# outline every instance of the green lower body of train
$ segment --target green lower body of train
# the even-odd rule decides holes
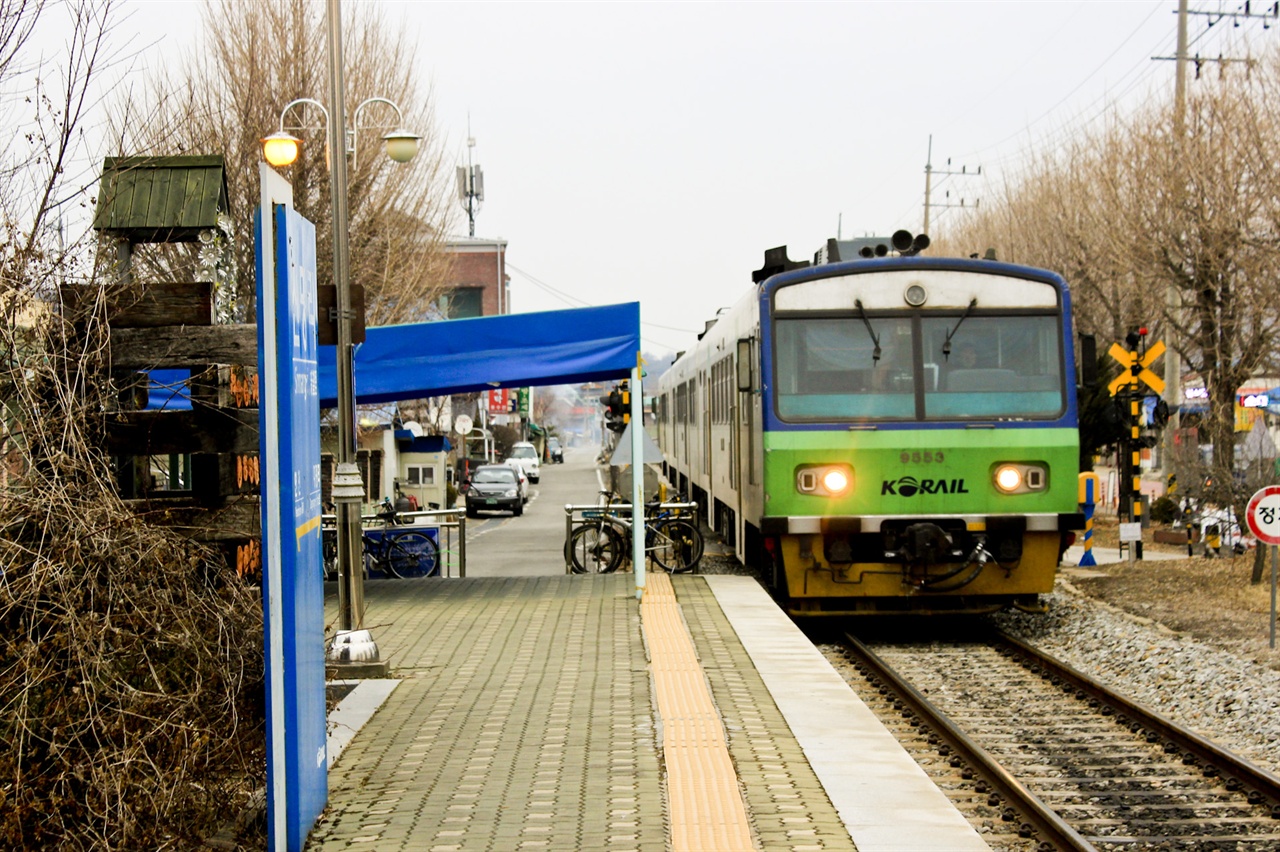
[[[778,597],[793,616],[895,613],[980,613],[1015,607],[1035,612],[1044,609],[1040,597],[1052,590],[1059,562],[1074,530],[1083,526],[1077,503],[1078,433],[1072,428],[981,428],[918,430],[855,430],[765,432],[762,535]],[[820,478],[828,468],[839,467],[852,477],[846,490],[823,494]],[[1012,465],[1023,479],[1011,494],[996,487],[996,472]]]

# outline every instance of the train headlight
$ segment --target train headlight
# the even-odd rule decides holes
[[[1045,466],[1037,464],[1007,463],[1000,463],[993,469],[993,482],[998,490],[1007,494],[1042,492],[1047,486],[1047,470]]]
[[[829,493],[841,493],[846,492],[850,484],[850,478],[845,471],[838,468],[834,468],[824,473],[822,477],[822,485]]]
[[[843,464],[833,465],[813,465],[796,468],[796,488],[802,494],[827,497],[841,497],[851,492],[854,481],[854,473],[851,466]]]
[[[1018,490],[1022,483],[1022,475],[1020,471],[1017,467],[1010,465],[1004,465],[996,469],[995,476],[995,483],[998,489],[1007,493],[1013,493]]]

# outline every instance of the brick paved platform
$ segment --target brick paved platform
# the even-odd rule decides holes
[[[678,850],[687,832],[673,831],[663,748],[663,733],[644,632],[631,574],[371,582],[366,587],[369,626],[401,683],[349,743],[330,771],[330,805],[308,842],[307,850],[631,850]],[[753,609],[778,611],[754,582],[740,577],[671,577],[674,592],[723,727],[755,848],[764,850],[985,849],[963,819],[918,790],[930,784],[913,763],[882,775],[884,756],[873,757],[870,776],[843,757],[824,783],[810,761],[827,744],[804,746],[792,732],[806,722],[785,717],[776,699],[737,634]],[[912,799],[886,818],[867,815],[883,805],[873,790],[886,788],[885,777],[906,779],[904,789],[888,785],[891,795]],[[862,732],[833,730],[822,720],[823,733],[877,754]],[[753,640],[771,646],[770,630],[795,629],[783,618]],[[816,703],[834,708],[829,684],[815,688]],[[725,610],[736,610],[737,632]]]

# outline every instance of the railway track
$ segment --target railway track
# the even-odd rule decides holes
[[[996,850],[1186,850],[1190,852],[1257,852],[1280,849],[1280,779],[1192,732],[1157,715],[1012,637],[996,635],[966,643],[894,642],[870,646],[849,635],[843,652],[870,688],[859,693]]]

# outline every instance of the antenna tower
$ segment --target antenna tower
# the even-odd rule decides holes
[[[484,199],[484,190],[483,175],[481,167],[472,163],[472,151],[475,146],[475,138],[470,135],[470,130],[468,126],[468,164],[464,166],[458,166],[456,170],[458,197],[461,204],[466,209],[469,222],[469,237],[475,237],[475,220]]]

